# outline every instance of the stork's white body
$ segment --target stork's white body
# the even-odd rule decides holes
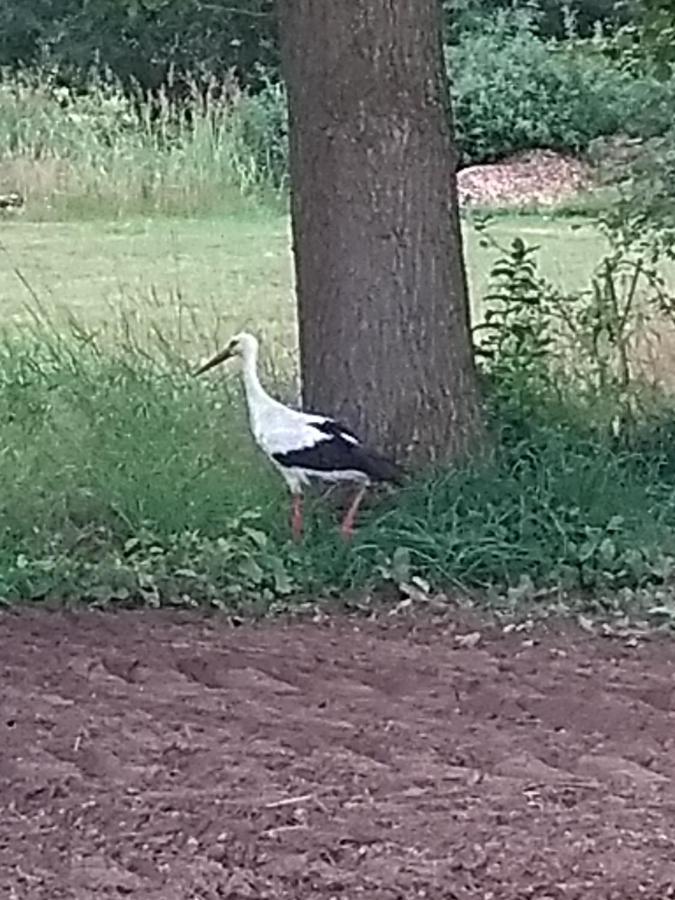
[[[246,400],[251,430],[255,441],[282,476],[294,498],[294,530],[297,515],[301,517],[298,506],[303,487],[313,479],[329,482],[350,482],[360,485],[360,490],[343,524],[343,531],[351,531],[354,516],[366,487],[373,481],[397,480],[399,471],[396,465],[365,449],[354,434],[331,418],[291,409],[269,395],[261,385],[257,372],[258,342],[252,335],[244,333],[235,337],[228,348],[200,369],[204,371],[235,353],[241,356]]]
[[[314,426],[325,422],[324,418],[291,409],[268,395],[261,386],[256,375],[245,368],[244,374],[249,421],[254,440],[284,478],[291,492],[298,493],[315,478],[330,482],[345,481],[359,483],[368,483],[369,479],[364,473],[353,469],[318,471],[299,466],[284,466],[277,461],[276,457],[290,452],[314,448],[331,438]],[[343,432],[344,439],[353,444],[359,443],[352,435]]]

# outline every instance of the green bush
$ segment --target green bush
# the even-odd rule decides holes
[[[506,248],[490,235],[489,219],[478,222],[482,244],[499,251],[491,272],[490,286],[483,299],[483,320],[474,327],[478,355],[502,418],[551,422],[562,412],[562,421],[571,417],[595,438],[633,449],[635,440],[644,441],[645,426],[662,428],[663,418],[672,419],[672,404],[667,392],[653,379],[653,369],[645,360],[645,349],[654,345],[658,336],[675,325],[675,298],[664,275],[664,265],[675,259],[675,232],[671,217],[670,223],[646,212],[641,196],[634,200],[627,194],[615,208],[598,214],[595,221],[607,241],[607,253],[599,260],[584,290],[564,291],[540,274],[536,260],[537,246],[528,246],[519,236]]]
[[[258,83],[258,64],[277,71],[279,55],[274,0],[149,0],[89,0],[85,3],[63,0],[5,0],[0,6],[0,66],[35,65],[44,59],[45,49],[52,61],[68,72],[68,85],[74,84],[79,74],[95,64],[109,68],[125,83],[135,80],[145,91],[167,86],[170,72],[193,75],[198,71],[220,79],[233,68],[245,84]],[[582,36],[590,36],[599,22],[608,32],[637,19],[637,0],[576,0],[568,6],[573,12],[575,30]],[[453,44],[461,34],[474,29],[481,30],[484,18],[496,10],[512,8],[514,0],[444,0],[446,36]],[[527,0],[527,8],[535,10],[540,34],[559,39],[565,37],[569,16],[566,4],[556,0]]]
[[[457,45],[448,49],[448,62],[451,74],[457,137],[461,158],[464,163],[494,160],[507,154],[541,146],[564,151],[579,152],[598,136],[622,133],[644,137],[664,132],[675,113],[675,86],[646,76],[636,77],[621,71],[599,53],[585,52],[571,45],[541,40],[530,14],[516,12],[485,19],[482,28],[465,34]]]
[[[264,173],[268,182],[276,187],[285,186],[288,176],[288,122],[285,85],[264,77],[262,89],[255,93],[246,94],[240,106],[242,130],[241,134],[243,145],[250,154],[255,163],[257,172]]]
[[[620,185],[620,196],[613,208],[612,220],[616,225],[640,231],[649,242],[667,248],[671,257],[675,256],[675,128],[670,128],[665,134],[648,141],[613,141],[599,142],[594,151],[595,161],[606,180]]]

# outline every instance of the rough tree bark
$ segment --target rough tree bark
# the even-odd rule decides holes
[[[289,95],[292,214],[304,407],[335,415],[379,449],[419,464],[462,458],[483,434],[471,341],[455,182],[456,162],[441,41],[439,0],[278,0],[283,67]]]

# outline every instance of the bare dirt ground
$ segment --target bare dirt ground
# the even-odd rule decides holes
[[[365,899],[378,900],[564,900],[664,900],[675,895],[675,645],[661,637],[633,646],[564,629],[508,634],[485,627],[477,647],[458,637],[465,625],[384,626],[340,618],[328,624],[280,623],[233,628],[216,621],[149,613],[96,614],[19,614],[0,617],[0,897],[34,900],[130,898],[134,900]]]

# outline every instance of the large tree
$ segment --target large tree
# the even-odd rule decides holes
[[[289,94],[292,213],[304,405],[337,416],[382,449],[419,464],[465,457],[482,431],[471,338],[454,175],[456,161],[441,40],[441,10],[438,0],[278,0],[282,61]]]

